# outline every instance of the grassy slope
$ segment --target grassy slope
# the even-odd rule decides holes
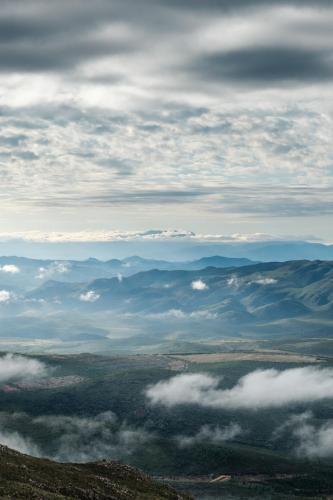
[[[132,499],[139,500],[185,500],[191,497],[181,494],[170,488],[154,481],[136,469],[111,461],[105,461],[87,464],[60,464],[48,460],[34,458],[16,452],[0,445],[0,498],[21,499],[39,498],[48,499],[101,499],[128,500]]]

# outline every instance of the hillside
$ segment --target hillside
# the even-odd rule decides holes
[[[43,459],[34,458],[14,451],[0,444],[0,498],[23,499],[42,498],[46,500],[84,499],[137,500],[183,500],[190,499],[188,495],[178,493],[169,487],[153,481],[148,476],[133,468],[111,461],[103,461],[85,464],[62,464]]]
[[[11,256],[0,256],[0,287],[17,291],[34,289],[49,280],[55,280],[68,283],[77,282],[88,282],[99,278],[126,277],[137,273],[154,269],[167,270],[198,270],[210,266],[221,268],[247,266],[255,262],[245,258],[237,258],[214,256],[192,261],[174,261],[147,259],[136,256],[121,259],[114,259],[103,261],[93,258],[82,261],[76,260],[53,260],[33,259]]]
[[[0,282],[0,309],[1,327],[0,336],[3,349],[32,351],[35,347],[40,352],[97,352],[151,352],[151,348],[156,352],[167,352],[162,344],[176,342],[222,338],[226,336],[269,338],[278,336],[325,337],[330,338],[333,324],[333,261],[297,261],[261,263],[229,268],[210,266],[203,269],[189,270],[170,270],[152,269],[127,276],[107,277],[91,280],[88,276],[80,281],[70,282],[65,279],[66,273],[51,278],[41,283],[35,279],[30,281],[32,289],[19,292],[10,289]],[[205,258],[204,263],[217,260]]]
[[[208,267],[198,271],[171,271],[153,270],[139,273],[124,279],[103,279],[95,280],[90,283],[63,283],[55,281],[49,281],[31,294],[28,298],[51,301],[60,301],[65,306],[81,308],[84,301],[84,309],[88,307],[92,310],[119,310],[123,312],[136,312],[157,313],[178,310],[188,313],[206,312],[238,321],[266,321],[309,316],[320,313],[322,318],[333,316],[333,261],[292,261],[283,263],[265,263],[236,268],[222,268]]]

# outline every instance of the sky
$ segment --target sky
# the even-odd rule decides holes
[[[332,148],[333,126],[332,82],[333,76],[333,6],[331,1],[318,0],[179,0],[74,0],[2,0],[0,18],[0,238],[28,238],[56,234],[66,240],[79,233],[82,240],[98,239],[100,235],[161,229],[192,231],[197,234],[263,234],[333,240],[333,161]]]

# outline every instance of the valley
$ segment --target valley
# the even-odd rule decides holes
[[[19,271],[5,278],[0,306],[0,369],[0,428],[0,443],[32,456],[63,463],[89,463],[107,459],[129,465],[198,499],[216,500],[220,498],[310,499],[325,497],[333,488],[333,409],[330,379],[333,375],[333,264],[329,261],[298,261],[267,263],[236,262],[234,267],[224,267],[224,259],[212,259],[222,267],[202,267],[196,263],[187,270],[170,269],[174,264],[151,262],[136,258],[130,259],[134,267],[127,266],[127,275],[119,275],[117,268],[110,270],[110,276],[98,277],[110,264],[92,260],[84,262],[38,262],[39,268],[52,269],[53,277],[36,278],[36,263],[25,259],[19,262],[8,257],[5,265],[20,266]],[[138,270],[138,266],[156,265],[169,269]]]
[[[23,267],[0,284],[3,297],[0,302],[0,316],[1,320],[0,343],[3,349],[25,352],[56,353],[73,353],[88,352],[116,354],[171,353],[224,351],[230,343],[218,344],[226,339],[237,342],[272,342],[276,339],[298,338],[306,343],[313,338],[329,338],[333,323],[333,265],[331,261],[297,261],[253,264],[240,267],[208,267],[197,270],[164,270],[154,269],[133,274],[86,281],[88,276],[93,276],[97,265],[93,258],[93,263],[84,262],[86,276],[81,275],[82,282],[73,281],[76,277],[74,270],[79,263],[63,263],[59,273],[51,279],[45,278],[41,285],[34,274],[28,278]],[[14,285],[17,279],[25,280],[25,290]],[[45,269],[57,265],[44,262]],[[30,259],[25,259],[24,264],[31,268]],[[15,262],[8,257],[6,262]]]
[[[159,479],[199,498],[205,497],[215,499],[228,495],[232,498],[316,498],[332,488],[333,459],[328,455],[318,459],[297,455],[300,443],[291,421],[300,415],[311,412],[306,423],[318,427],[333,418],[333,407],[330,399],[257,409],[201,407],[196,404],[181,404],[170,408],[151,404],[147,395],[148,388],[179,375],[205,374],[219,378],[221,387],[236,387],[240,378],[248,374],[272,369],[282,371],[316,366],[320,369],[333,369],[333,358],[299,354],[295,356],[294,345],[289,359],[282,358],[279,349],[274,360],[274,349],[267,360],[257,350],[210,354],[106,356],[86,354],[76,355],[43,355],[24,358],[36,360],[45,367],[46,372],[33,383],[8,381],[0,387],[0,417],[2,442],[23,452],[63,462],[85,462],[103,459],[115,459],[141,469]],[[53,384],[56,379],[73,381],[69,384]],[[16,389],[8,391],[8,385]]]

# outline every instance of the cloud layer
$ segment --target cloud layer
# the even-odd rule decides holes
[[[302,232],[302,225],[291,220],[292,216],[306,221],[309,216],[318,218],[317,230],[327,235],[327,219],[333,215],[331,144],[333,125],[331,108],[333,44],[332,30],[333,8],[330,1],[229,1],[224,0],[190,1],[143,0],[134,6],[131,0],[97,0],[93,6],[82,0],[59,0],[56,4],[37,0],[16,0],[2,5],[0,17],[0,176],[3,188],[0,198],[0,208],[11,215],[0,224],[4,232],[50,228],[49,219],[55,220],[53,227],[70,231],[109,228],[112,220],[131,230],[134,216],[139,220],[138,227],[146,228],[169,224],[205,230],[233,224],[243,232],[250,223],[255,231],[265,228],[272,217],[282,219],[292,234]]]
[[[4,290],[0,290],[0,304],[5,304],[11,302],[15,297],[15,295],[11,292],[7,290],[3,289]]]
[[[0,358],[0,383],[8,382],[13,380],[18,381],[34,378],[44,377],[48,374],[48,369],[45,364],[36,359],[21,356],[12,354],[7,354]]]
[[[191,231],[172,229],[161,230],[135,231],[108,230],[100,231],[74,231],[68,232],[60,231],[56,232],[40,231],[0,232],[0,242],[15,241],[50,243],[73,242],[110,242],[133,241],[170,241],[177,240],[205,242],[238,243],[245,243],[265,241],[293,240],[297,241],[299,237],[292,235],[274,235],[267,233],[243,233],[225,234],[213,233],[209,234],[197,233]],[[68,265],[54,262],[47,268],[41,268],[39,273],[50,275],[66,272]],[[305,240],[316,240],[315,236],[306,236]]]
[[[196,280],[191,283],[191,287],[193,290],[202,291],[206,290],[209,288],[208,286],[203,280],[199,279],[200,280]]]
[[[303,404],[333,398],[333,370],[310,367],[305,367],[279,371],[274,369],[254,371],[241,378],[235,386],[230,389],[223,389],[219,387],[220,379],[207,374],[182,374],[148,387],[146,391],[146,395],[151,404],[158,404],[171,407],[183,404],[193,404],[209,408],[234,409],[246,409],[255,410],[269,408],[276,408],[296,404]]]
[[[191,447],[197,444],[209,444],[218,445],[228,441],[230,441],[242,434],[242,430],[240,426],[236,423],[232,423],[224,428],[220,428],[219,426],[212,427],[214,426],[206,425],[202,426],[198,433],[193,436],[184,436],[184,435],[176,437],[178,444],[181,448]]]
[[[5,264],[7,265],[0,266],[0,273],[2,272],[8,274],[18,274],[20,271],[19,267],[15,265],[11,264]]]
[[[27,453],[36,456],[47,456],[52,459],[62,462],[88,462],[107,458],[114,459],[124,459],[149,442],[153,439],[154,435],[141,428],[131,427],[124,422],[120,422],[114,412],[108,411],[89,417],[83,417],[59,415],[43,415],[34,418],[24,413],[11,414],[7,413],[0,413],[0,420],[2,428],[0,435],[0,443],[6,445],[23,453]],[[53,450],[48,452],[42,447],[22,433],[8,430],[13,427],[13,423],[18,426],[28,424],[42,433],[48,433],[51,442],[47,445]]]
[[[80,300],[84,302],[90,302],[92,303],[97,301],[100,297],[100,295],[94,291],[92,290],[88,290],[87,292],[80,294]]]

